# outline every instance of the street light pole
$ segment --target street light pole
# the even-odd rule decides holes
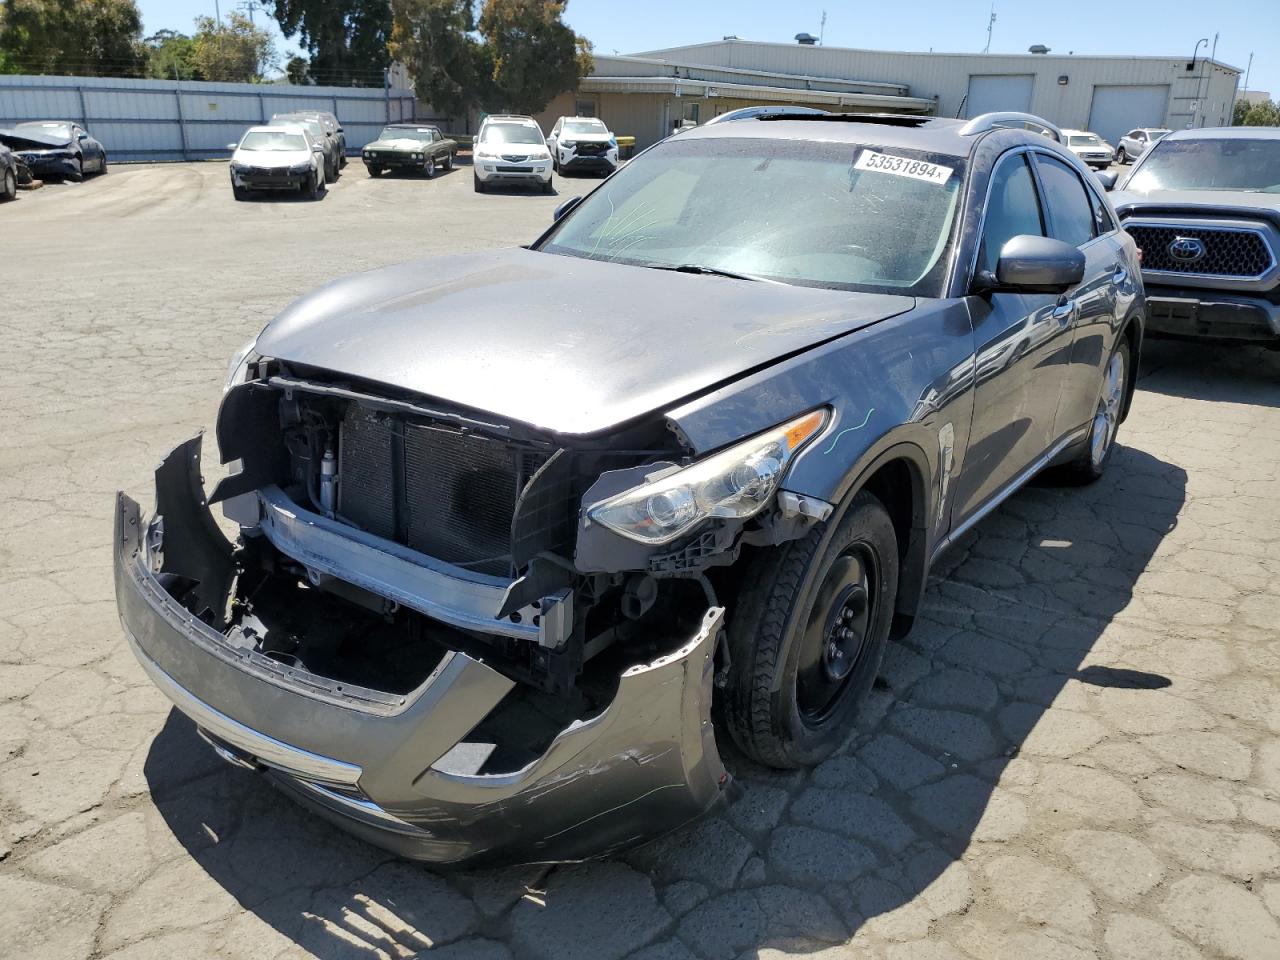
[[[1192,120],[1189,127],[1194,128],[1199,114],[1200,102],[1199,97],[1200,77],[1196,77],[1196,96],[1193,100],[1193,105]],[[1194,49],[1192,61],[1188,66],[1188,71],[1194,71],[1199,50],[1201,46],[1207,46],[1209,43],[1209,37],[1199,39]]]

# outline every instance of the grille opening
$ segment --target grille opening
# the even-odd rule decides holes
[[[1250,228],[1221,228],[1135,223],[1124,226],[1142,252],[1142,269],[1163,272],[1245,278],[1254,278],[1266,272],[1273,264],[1272,254],[1262,236]],[[1203,246],[1203,253],[1193,259],[1178,259],[1169,248],[1181,237],[1198,241]]]

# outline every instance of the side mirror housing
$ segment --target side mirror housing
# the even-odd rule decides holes
[[[1002,248],[994,277],[988,272],[981,273],[974,283],[979,292],[1012,292],[1060,294],[1080,283],[1083,278],[1086,262],[1085,256],[1077,248],[1057,239],[1027,235],[1012,237]]]
[[[583,196],[579,195],[567,199],[557,206],[553,212],[553,223],[557,222],[561,219],[574,208],[583,200]]]
[[[225,148],[231,151],[235,151],[238,147],[238,143],[228,143]]]
[[[1113,171],[1108,170],[1096,172],[1095,176],[1106,191],[1111,191],[1114,189],[1118,179],[1118,174]]]

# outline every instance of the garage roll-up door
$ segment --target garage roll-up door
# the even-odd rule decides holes
[[[970,75],[964,117],[971,118],[990,112],[1007,111],[1030,112],[1034,75]]]
[[[1088,129],[1114,145],[1121,136],[1133,129],[1143,127],[1163,127],[1165,124],[1169,93],[1169,85],[1118,85],[1114,86],[1095,86]]]

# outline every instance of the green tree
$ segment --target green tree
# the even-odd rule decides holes
[[[309,75],[309,63],[306,58],[299,56],[293,56],[286,62],[285,73],[289,83],[296,85],[306,85],[312,82]]]
[[[1242,121],[1244,126],[1260,126],[1273,127],[1280,126],[1280,105],[1273,101],[1268,100],[1252,104]]]
[[[258,28],[245,16],[237,12],[231,12],[219,22],[208,16],[197,17],[195,21],[197,29],[191,55],[191,65],[205,80],[225,82],[260,82],[265,73],[276,68],[278,57],[272,36],[264,29]]]
[[[559,93],[576,88],[581,78],[592,70],[591,44],[575,33],[562,21],[567,0],[486,0],[478,25],[492,61],[492,79],[495,92],[504,109],[530,114],[540,111]]]
[[[452,116],[463,116],[469,108],[485,101],[492,69],[483,44],[472,34],[476,27],[471,0],[393,0],[393,22],[389,44],[390,57],[406,65],[414,78],[415,94],[436,110]]]
[[[0,8],[0,51],[4,51],[5,69],[18,73],[129,77],[142,76],[146,65],[146,52],[140,40],[142,29],[141,16],[134,0],[7,0]]]
[[[163,29],[146,38],[143,42],[148,52],[146,75],[153,78],[176,80],[198,80],[203,78],[192,64],[192,56],[195,45],[193,38],[179,32],[167,29]]]
[[[392,0],[271,0],[270,6],[281,29],[288,37],[298,34],[310,58],[309,74],[316,82],[326,84],[371,84],[381,82],[382,71],[389,63],[387,44],[392,25]]]
[[[1247,114],[1250,106],[1249,102],[1242,98],[1236,100],[1233,106],[1231,125],[1236,126],[1242,125]]]

